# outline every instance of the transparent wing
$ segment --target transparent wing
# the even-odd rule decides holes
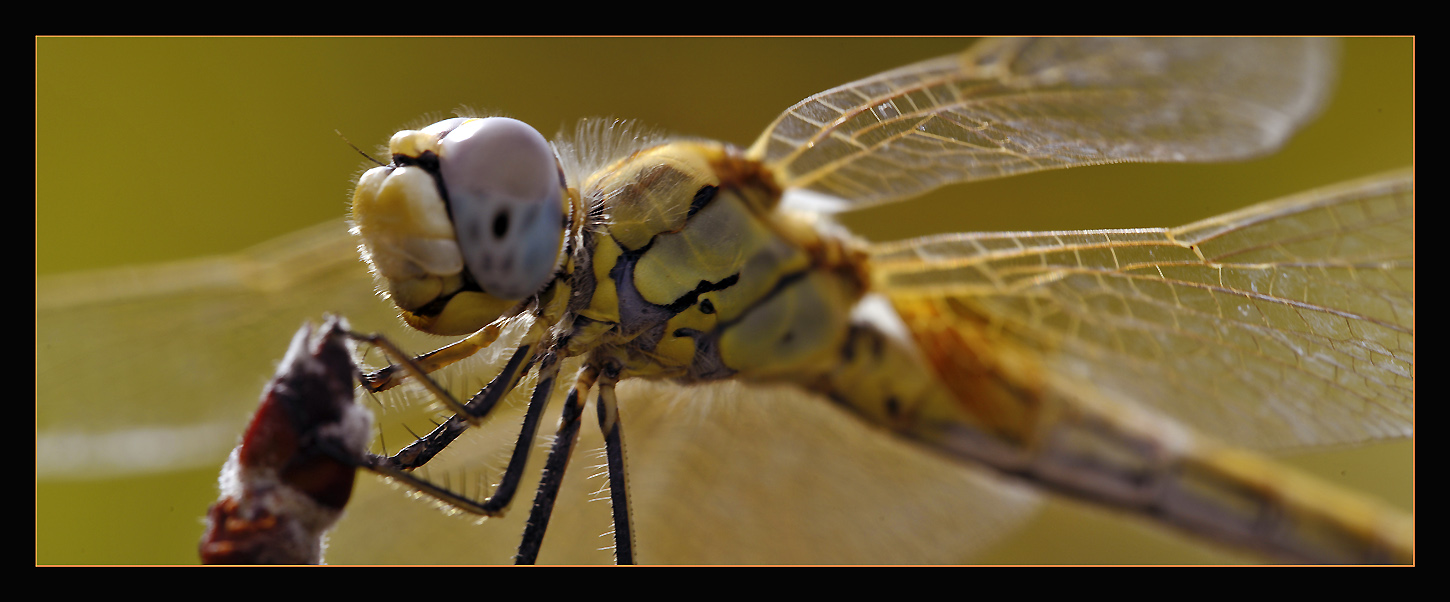
[[[640,562],[692,564],[963,563],[1036,514],[1040,496],[1020,486],[932,455],[860,423],[852,417],[799,391],[729,383],[692,387],[632,380],[620,385],[621,411],[629,461],[630,496]],[[360,478],[359,492],[329,542],[328,561],[341,564],[412,563],[509,563],[528,514],[527,506],[545,454],[535,453],[526,486],[508,515],[474,527],[469,517],[449,517],[395,490],[369,496],[362,492],[379,487]],[[564,482],[539,562],[546,564],[611,563],[609,509],[601,465],[603,443],[596,428],[586,425]],[[465,475],[498,475],[507,459],[505,449],[516,435],[522,411],[521,402],[472,432],[427,467],[429,477],[458,480]],[[544,424],[555,425],[559,411],[555,407]]]
[[[881,285],[895,298],[929,298],[946,311],[985,317],[1010,336],[1044,353],[1060,376],[1101,388],[1105,396],[1150,406],[1235,444],[1261,448],[1349,442],[1412,435],[1414,344],[1412,175],[1406,170],[1259,205],[1181,228],[939,236],[875,247],[873,268]]]
[[[918,63],[816,94],[783,113],[752,146],[749,154],[771,165],[784,187],[797,187],[836,198],[818,210],[838,210],[909,198],[942,185],[1073,166],[1125,162],[1197,162],[1244,158],[1272,151],[1320,109],[1332,86],[1338,49],[1332,41],[1306,38],[1120,39],[986,39],[960,54]]]
[[[211,483],[238,439],[291,335],[304,320],[318,321],[327,310],[344,315],[361,331],[382,331],[410,351],[426,352],[450,341],[405,329],[388,303],[378,297],[343,222],[315,226],[235,255],[186,262],[47,277],[37,282],[37,482],[52,488],[64,482],[148,483],[148,475],[200,473],[199,482]],[[669,384],[628,382],[619,389],[630,455],[631,490],[643,561],[693,563],[924,563],[963,562],[1036,513],[1038,496],[999,479],[926,454],[862,425],[836,409],[800,392],[727,384],[691,389]],[[442,512],[370,477],[364,477],[330,541],[327,560],[334,563],[510,563],[527,515],[526,507],[483,525]],[[541,561],[549,563],[608,563],[609,504],[593,494],[605,485],[598,475],[599,430],[587,426],[565,483]],[[472,485],[497,478],[517,433],[531,378],[493,418],[472,430],[425,470],[428,477]],[[394,450],[439,417],[415,391],[402,391],[397,397],[361,398],[377,411],[384,441]],[[449,368],[440,377],[456,395],[472,395],[508,356],[498,351]],[[207,485],[193,507],[175,506],[195,532],[177,538],[192,546],[201,533],[200,518],[216,490]],[[515,503],[526,505],[546,454],[534,453],[526,487]],[[559,403],[544,424],[557,423]]]
[[[334,311],[373,325],[397,322],[388,307],[373,294],[372,283],[341,220],[294,233],[239,254],[185,262],[47,277],[37,281],[36,376],[37,475],[41,478],[133,474],[205,466],[226,458],[282,351],[277,343],[306,320],[319,321],[324,311]]]

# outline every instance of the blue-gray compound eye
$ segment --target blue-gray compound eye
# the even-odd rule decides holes
[[[562,223],[562,191],[556,155],[543,136],[527,124],[514,119],[495,117],[469,120],[449,131],[440,143],[440,171],[447,193],[458,241],[467,268],[486,293],[502,299],[523,299],[541,290],[553,277],[564,234]]]

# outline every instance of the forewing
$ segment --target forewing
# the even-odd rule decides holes
[[[906,66],[814,95],[783,113],[752,146],[749,155],[768,163],[784,187],[803,189],[835,198],[812,208],[839,210],[909,198],[943,185],[1072,166],[1126,162],[1202,162],[1244,158],[1273,151],[1321,108],[1332,86],[1338,49],[1332,41],[1306,38],[986,39],[962,53]]]
[[[926,300],[946,316],[981,319],[1045,357],[1061,381],[1099,388],[1100,397],[1151,407],[1235,444],[1263,448],[1340,443],[1412,435],[1414,346],[1412,174],[1405,170],[1258,205],[1179,228],[1064,232],[949,235],[876,246],[872,264],[879,285],[894,299]]]
[[[36,368],[37,477],[42,478],[112,476],[221,465],[255,407],[286,339],[306,320],[319,322],[327,311],[347,316],[360,329],[379,329],[399,323],[387,302],[377,297],[345,224],[339,220],[291,234],[238,254],[159,265],[67,274],[37,281]],[[402,336],[400,327],[389,333]]]
[[[195,469],[213,477],[236,445],[288,339],[305,320],[319,321],[326,311],[345,315],[360,332],[382,331],[410,351],[432,350],[447,341],[404,329],[388,302],[378,297],[342,221],[310,228],[240,253],[185,262],[48,277],[37,282],[37,479],[44,481],[127,478]],[[630,381],[620,386],[637,531],[645,562],[878,563],[964,562],[1034,514],[1038,499],[1031,491],[916,450],[799,391],[725,383],[701,387]],[[331,563],[480,563],[510,561],[528,512],[523,510],[546,455],[536,450],[525,489],[510,516],[481,525],[446,514],[372,478],[362,478],[327,551]],[[599,430],[586,426],[541,559],[551,563],[608,563],[609,505],[589,494],[604,486],[597,473]],[[535,380],[529,376],[489,422],[468,433],[421,474],[481,496],[501,471]],[[446,414],[428,411],[428,396],[407,388],[358,400],[378,409],[380,435],[372,451],[394,450]],[[514,343],[510,338],[437,376],[458,396],[468,397],[494,375]],[[566,390],[578,366],[571,362],[559,384]],[[200,534],[203,502],[190,511]],[[558,423],[557,402],[544,424]]]

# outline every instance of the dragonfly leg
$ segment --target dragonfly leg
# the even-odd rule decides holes
[[[613,517],[616,565],[634,564],[633,551],[634,545],[627,486],[627,479],[622,430],[615,390],[619,375],[618,366],[607,365],[599,385],[599,395],[596,403],[599,423],[604,437]]]
[[[428,376],[429,372],[421,363],[419,359],[402,352],[395,344],[380,334],[365,334],[349,332],[346,334],[355,340],[368,343],[382,350],[393,363],[383,370],[399,368],[410,374],[447,407],[457,414],[469,417],[469,422],[476,427],[482,416],[474,416],[464,404],[459,403],[455,398],[440,387],[435,380]],[[358,374],[358,379],[371,393],[383,390],[374,388],[374,383],[369,381],[369,375]]]
[[[500,504],[494,502],[497,495],[481,501],[436,484],[397,467],[386,457],[373,454],[365,454],[358,466],[400,483],[409,488],[463,511],[478,515],[492,517],[501,516],[508,500],[502,500]]]
[[[401,469],[410,470],[426,463],[449,445],[469,426],[476,423],[489,413],[506,394],[513,390],[538,359],[534,350],[547,333],[547,325],[535,319],[523,341],[499,374],[465,404],[447,403],[452,408],[457,408],[455,415],[393,456],[391,460]],[[440,352],[455,347],[456,343],[430,354],[426,354],[415,361],[388,367],[403,370],[416,370],[420,374],[427,374],[435,367],[426,360]],[[429,388],[446,401],[452,398],[435,385]],[[387,382],[397,382],[406,375],[394,373]],[[541,371],[539,385],[543,386],[545,376]],[[480,336],[487,328],[470,337],[488,338]],[[477,348],[466,353],[476,352]],[[374,389],[365,383],[369,390]]]
[[[583,407],[587,400],[588,392],[599,376],[599,369],[591,364],[582,368],[570,393],[560,421],[560,425],[549,454],[530,514],[515,560],[515,564],[535,564],[566,469],[578,436]]]
[[[421,364],[400,351],[397,346],[381,335],[343,332],[348,337],[377,346],[399,362],[396,366],[421,383],[447,406],[458,409],[459,414],[394,457],[386,457],[368,453],[356,456],[339,449],[324,449],[338,459],[395,480],[411,488],[464,511],[485,516],[500,516],[510,503],[527,458],[528,448],[548,397],[536,389],[518,446],[501,483],[492,497],[479,501],[414,475],[410,471],[428,461],[449,443],[471,423],[487,414],[503,395],[514,387],[532,362],[531,345],[522,345],[500,375],[467,404],[461,404],[433,380]],[[551,388],[552,374],[557,372],[557,362],[547,361],[541,371],[541,383],[546,393]],[[359,373],[355,377],[362,381],[367,377]]]
[[[556,356],[550,355],[541,364],[539,382],[532,395],[522,428],[502,478],[490,497],[480,502],[415,476],[408,471],[417,466],[407,466],[400,463],[395,456],[391,458],[369,454],[362,459],[360,466],[386,477],[397,480],[405,485],[466,512],[491,517],[502,516],[510,504],[521,480],[538,426],[552,390],[559,366]],[[425,444],[438,444],[418,465],[420,465],[443,448],[448,442],[429,441],[425,436],[408,449]],[[452,423],[458,425],[458,431],[450,431],[449,442],[468,424],[456,417],[434,431],[435,436]]]
[[[560,365],[558,356],[550,354],[545,357],[540,366],[539,379],[531,397],[520,434],[502,478],[489,502],[493,506],[501,510],[509,505],[516,491],[533,445],[540,421],[553,389]]]
[[[512,390],[528,371],[533,362],[532,346],[525,344],[516,351],[499,374],[463,406],[464,412],[456,414],[427,434],[398,452],[390,459],[401,468],[410,470],[426,463],[449,445],[472,423],[486,415],[508,392]],[[544,385],[541,372],[540,386]]]
[[[424,374],[429,374],[471,356],[477,352],[492,345],[502,333],[507,321],[499,320],[466,337],[439,349],[420,355],[413,359],[416,367],[409,367],[393,364],[366,375],[361,381],[364,388],[374,393],[388,390],[400,384],[405,377],[416,370]]]

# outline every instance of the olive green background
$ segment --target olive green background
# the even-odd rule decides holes
[[[624,117],[684,134],[748,145],[779,112],[809,94],[893,67],[955,51],[969,42],[961,39],[754,39],[41,38],[36,40],[36,275],[230,253],[279,235],[346,214],[351,182],[367,165],[336,132],[373,154],[400,127],[422,125],[463,105],[529,121],[548,136],[584,116]],[[1376,38],[1346,41],[1338,92],[1326,112],[1276,155],[1251,162],[1214,165],[1119,165],[1047,173],[947,188],[920,200],[866,210],[841,217],[850,228],[876,241],[946,231],[1071,229],[1174,226],[1284,195],[1413,163],[1413,40]],[[193,564],[202,511],[215,496],[215,468],[139,477],[36,480],[36,562],[44,564]],[[973,562],[1046,563],[1223,562],[1184,540],[1130,527],[1099,512],[1053,503],[1038,521]],[[1413,488],[1411,443],[1404,442],[1305,457],[1302,464],[1334,482],[1369,491],[1409,509]],[[285,347],[282,339],[258,360],[260,380]],[[462,529],[450,545],[467,545],[472,534]]]

